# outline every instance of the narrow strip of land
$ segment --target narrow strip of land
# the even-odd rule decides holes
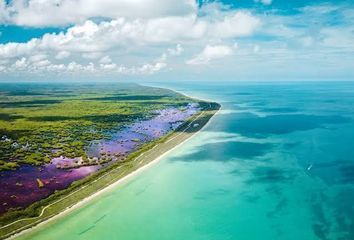
[[[143,150],[129,161],[113,168],[89,182],[79,187],[75,190],[43,207],[39,215],[34,217],[24,218],[12,222],[0,227],[0,238],[3,239],[14,235],[24,231],[39,224],[39,223],[43,224],[50,219],[61,216],[76,208],[81,206],[93,198],[124,181],[129,177],[132,177],[149,166],[154,162],[159,159],[165,154],[189,138],[195,133],[202,129],[208,122],[213,115],[217,112],[221,105],[214,103],[209,103],[209,106],[204,109],[198,114],[194,116],[177,130],[161,139],[147,150]]]

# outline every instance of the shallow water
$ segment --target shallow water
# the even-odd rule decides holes
[[[117,187],[67,216],[52,222],[23,237],[29,239],[177,239],[337,239],[354,239],[354,153],[353,149],[354,131],[354,83],[268,83],[214,84],[168,86],[194,96],[216,100],[222,103],[223,109],[205,129],[163,158],[160,162],[125,184]]]

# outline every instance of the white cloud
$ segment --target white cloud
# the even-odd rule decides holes
[[[186,15],[196,11],[196,2],[192,0],[166,0],[162,1],[158,0],[74,0],[12,0],[9,4],[5,4],[4,0],[0,1],[0,21],[25,26],[55,26],[73,24],[82,22],[90,18],[112,18],[122,17],[134,19],[135,18],[152,18],[170,16],[177,16]]]
[[[42,67],[50,65],[51,63],[49,60],[45,59],[43,60],[41,60],[33,63],[33,66],[36,67]]]
[[[109,70],[109,71],[113,70],[117,68],[117,64],[111,63],[102,63],[101,65],[100,63],[100,68],[103,70]]]
[[[168,55],[164,53],[161,57],[150,63],[145,63],[140,65],[134,66],[119,65],[110,61],[112,61],[109,56],[102,57],[97,64],[90,62],[87,64],[79,63],[75,61],[72,61],[66,64],[56,64],[52,62],[45,58],[45,55],[41,55],[39,54],[29,58],[23,57],[17,60],[11,65],[6,67],[0,65],[1,69],[0,72],[15,73],[17,74],[21,72],[28,74],[29,73],[43,74],[41,73],[59,73],[64,76],[67,74],[71,74],[92,73],[99,74],[104,72],[107,73],[116,73],[134,75],[148,75],[153,74],[160,71],[167,66],[166,60]],[[7,62],[0,61],[0,63],[7,64]]]
[[[103,57],[98,61],[103,64],[108,64],[112,63],[112,61],[110,57],[106,55],[106,56]]]
[[[51,71],[78,72],[88,71],[93,72],[107,71],[126,74],[153,74],[165,69],[170,63],[171,59],[180,56],[185,50],[185,46],[191,47],[202,43],[230,41],[235,38],[248,36],[254,33],[261,23],[259,19],[248,12],[232,10],[226,12],[217,10],[215,19],[208,16],[200,16],[194,13],[182,16],[166,16],[154,18],[141,19],[120,18],[98,22],[87,20],[81,24],[75,25],[60,33],[48,33],[39,38],[35,38],[23,43],[12,43],[0,44],[0,61],[10,61],[5,66],[9,72],[15,72],[19,69],[12,63],[25,59],[20,69],[35,73]],[[208,46],[199,58],[189,62],[196,64],[232,54],[228,49],[219,44],[219,46]],[[219,53],[212,53],[213,49],[220,47]],[[42,1],[48,4],[47,0],[35,0]],[[165,50],[161,50],[162,46],[166,46]],[[42,7],[38,5],[36,9]]]
[[[9,59],[0,59],[0,65],[5,65],[9,63],[10,62]]]
[[[220,77],[224,75],[226,80],[238,73],[237,77],[259,76],[260,71],[264,77],[277,75],[281,77],[290,73],[297,75],[309,73],[316,76],[333,72],[340,72],[344,75],[351,71],[348,67],[353,68],[352,57],[354,49],[354,10],[347,6],[324,4],[300,8],[293,14],[280,14],[275,7],[259,15],[256,11],[238,10],[217,2],[205,4],[200,8],[195,7],[195,1],[189,0],[176,1],[138,0],[97,1],[91,0],[15,0],[9,5],[5,6],[4,0],[0,0],[0,22],[32,26],[61,25],[71,24],[60,33],[50,33],[23,43],[12,43],[0,44],[0,60],[1,78],[6,74],[42,73],[70,74],[89,72],[89,76],[109,74],[144,75],[174,71],[169,77],[178,76],[204,78]],[[211,72],[206,68],[185,67],[185,64],[209,64],[218,59],[223,62]],[[272,4],[269,0],[257,0],[261,4]],[[332,13],[338,18],[334,26]],[[256,4],[259,9],[263,10],[263,6]],[[69,9],[70,4],[77,7]],[[80,3],[86,6],[78,7]],[[234,54],[238,57],[228,57]],[[60,6],[54,7],[57,2]]]
[[[9,14],[6,8],[5,2],[4,0],[0,0],[0,23],[6,22],[9,16],[8,16]]]
[[[15,68],[20,70],[24,69],[28,66],[27,59],[24,57],[20,58],[22,59],[16,61],[13,65],[14,68],[15,66]]]
[[[160,43],[169,43],[179,41],[204,41],[210,39],[219,39],[240,37],[252,34],[260,24],[260,20],[249,13],[235,11],[228,13],[221,19],[217,21],[205,18],[198,18],[195,16],[161,18],[144,21],[138,19],[131,21],[121,18],[115,20],[98,23],[89,20],[82,24],[71,27],[65,33],[61,32],[57,34],[46,34],[41,38],[35,38],[25,43],[14,43],[0,44],[0,58],[4,58],[19,57],[25,55],[30,55],[34,52],[43,51],[53,51],[66,52],[57,55],[57,59],[66,56],[70,53],[81,52],[84,58],[93,59],[100,57],[102,52],[114,49],[125,49],[131,46],[136,45]],[[181,46],[175,52],[180,54],[182,50]]]
[[[66,66],[63,64],[52,64],[48,66],[47,65],[45,69],[47,69],[45,70],[51,73],[56,72],[64,73],[62,72],[66,70]]]
[[[213,36],[218,36],[221,38],[231,38],[237,36],[249,36],[259,27],[261,23],[259,19],[253,16],[248,12],[239,11],[232,14],[225,16],[223,20],[218,22],[211,26],[210,33]]]
[[[320,34],[321,32],[321,40],[320,44],[321,44],[326,47],[328,47],[340,49],[344,49],[348,51],[353,52],[354,50],[354,27],[350,26],[349,27],[345,27],[341,28],[337,27],[329,27],[321,29]]]
[[[55,58],[59,60],[67,58],[71,55],[71,53],[67,51],[61,51],[57,53],[55,57]]]
[[[321,15],[325,14],[330,13],[339,9],[340,7],[339,5],[337,6],[326,4],[323,4],[319,5],[314,5],[306,6],[302,8],[298,9],[304,13],[311,14],[317,14]]]
[[[210,63],[211,60],[223,58],[227,56],[228,56],[232,55],[234,50],[230,47],[226,45],[218,45],[210,46],[212,45],[207,45],[198,55],[191,59],[186,61],[187,64],[197,65]]]
[[[159,71],[167,66],[167,64],[163,62],[158,62],[154,64],[145,64],[136,70],[139,72],[145,74],[152,74]]]
[[[170,48],[167,50],[170,55],[173,56],[177,56],[181,55],[184,50],[181,45],[182,44],[177,44],[175,48]]]
[[[82,57],[87,59],[91,59],[91,60],[100,58],[102,55],[102,53],[100,52],[86,52],[82,54]]]
[[[40,54],[36,54],[29,57],[29,61],[34,62],[38,62],[46,59],[47,57],[47,55],[46,54],[38,53]]]
[[[89,64],[85,65],[79,64],[74,61],[72,62],[71,62],[67,65],[66,70],[70,72],[93,72],[95,71],[95,67],[93,63],[91,61]]]
[[[28,55],[33,54],[33,50],[36,48],[37,48],[39,40],[37,39],[33,39],[25,43],[18,43],[12,42],[5,44],[0,44],[0,58],[7,58],[18,57],[24,55]]]

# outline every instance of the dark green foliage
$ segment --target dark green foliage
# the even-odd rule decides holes
[[[153,116],[153,110],[160,109],[170,106],[184,107],[191,99],[166,89],[145,87],[133,84],[72,84],[68,85],[44,84],[0,84],[0,170],[16,169],[22,164],[40,165],[50,161],[54,157],[62,156],[69,157],[86,157],[85,146],[91,141],[110,137],[108,133],[134,121],[145,119]]]

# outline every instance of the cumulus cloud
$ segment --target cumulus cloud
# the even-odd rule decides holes
[[[154,64],[145,64],[136,70],[139,71],[137,72],[148,74],[152,74],[159,71],[167,66],[167,64],[163,62],[158,62]]]
[[[49,60],[45,59],[43,60],[41,60],[33,63],[33,66],[36,67],[42,67],[46,66],[51,65],[51,62]]]
[[[71,55],[71,53],[67,51],[61,51],[57,53],[55,57],[55,58],[59,60],[67,58]]]
[[[35,51],[56,51],[65,52],[61,57],[68,55],[67,52],[83,52],[85,58],[93,59],[100,57],[100,52],[106,51],[115,48],[124,48],[133,44],[137,45],[141,44],[164,43],[168,43],[177,41],[196,40],[232,38],[246,36],[252,34],[260,24],[260,20],[248,13],[238,11],[229,13],[217,22],[206,18],[197,18],[196,16],[178,17],[169,17],[142,21],[138,19],[131,21],[121,18],[110,21],[106,21],[99,23],[88,20],[82,24],[71,27],[65,32],[61,32],[57,34],[46,34],[41,38],[35,38],[25,43],[9,43],[0,45],[0,54],[1,58],[10,57],[8,58],[31,54]],[[183,49],[179,48],[176,53],[180,53]]]
[[[113,63],[102,63],[96,64],[92,62],[85,64],[79,63],[75,61],[70,62],[67,64],[55,64],[46,59],[34,62],[33,62],[25,57],[21,57],[23,58],[17,60],[12,64],[8,67],[1,66],[0,71],[8,73],[22,73],[20,72],[29,73],[59,73],[65,77],[65,74],[82,73],[96,73],[98,74],[104,72],[125,74],[138,75],[146,75],[153,74],[164,69],[168,63],[156,61],[151,63],[146,63],[139,66],[130,66],[120,65]]]
[[[72,72],[93,72],[95,71],[95,67],[93,63],[91,61],[89,64],[85,65],[83,65],[79,63],[74,62],[70,62],[66,67],[66,70]]]
[[[96,74],[109,73],[113,73],[135,75],[149,75],[161,71],[167,67],[168,65],[169,58],[180,54],[183,50],[182,45],[178,44],[173,48],[168,48],[158,57],[154,60],[151,61],[129,66],[124,64],[118,64],[114,62],[108,54],[99,59],[93,58],[94,61],[90,61],[87,63],[81,63],[75,60],[64,63],[54,63],[46,58],[50,57],[46,54],[40,53],[16,59],[14,63],[12,63],[6,59],[0,59],[0,72],[5,73],[16,73],[14,74],[26,73],[45,74],[50,73],[59,74],[65,76],[65,74],[92,73]],[[58,52],[53,59],[57,60],[57,55],[68,55],[68,52]],[[6,67],[1,65],[8,65]]]
[[[249,12],[239,11],[232,14],[225,16],[223,20],[216,23],[210,27],[210,34],[213,36],[218,36],[221,38],[231,38],[237,36],[248,36],[252,34],[255,30],[261,24],[260,20],[249,13]]]
[[[169,59],[180,56],[185,50],[184,45],[191,46],[201,43],[229,40],[252,35],[261,24],[259,18],[246,11],[231,10],[226,12],[215,9],[218,13],[216,18],[211,18],[207,15],[201,16],[195,13],[181,16],[165,16],[145,19],[139,18],[133,19],[120,17],[115,19],[96,22],[92,20],[87,20],[80,24],[76,24],[59,33],[48,33],[39,38],[34,38],[26,42],[20,43],[15,42],[0,44],[0,60],[6,60],[11,61],[7,65],[9,72],[19,69],[11,63],[24,59],[26,65],[20,69],[27,68],[29,72],[50,71],[67,71],[71,72],[86,71],[92,72],[103,71],[110,71],[128,74],[152,74],[160,71],[168,66]],[[218,46],[207,46],[203,53],[187,63],[194,64],[206,63],[213,59],[232,54],[233,49],[228,53],[228,47]],[[154,56],[152,60],[148,59],[137,62],[133,60],[131,56],[139,56],[139,49],[146,56]],[[163,51],[155,46],[167,46]],[[120,56],[130,56],[124,59]],[[159,57],[155,57],[158,51]],[[38,58],[35,62],[32,58]],[[41,0],[48,4],[46,0]]]
[[[29,57],[29,61],[33,62],[37,62],[45,60],[47,57],[47,55],[46,54],[38,53],[40,54],[36,54]]]
[[[210,63],[211,60],[223,58],[227,56],[228,56],[232,55],[234,51],[233,48],[226,45],[213,45],[215,46],[210,45],[206,45],[202,52],[197,55],[191,59],[186,61],[187,64],[195,65],[206,64]]]
[[[13,64],[13,68],[14,67],[19,70],[23,70],[24,69],[28,66],[27,59],[24,57],[20,58],[22,59],[16,60],[17,61]]]
[[[0,21],[3,23],[8,23],[25,26],[34,26],[38,27],[49,26],[59,26],[79,23],[91,18],[109,18],[113,19],[119,17],[132,18],[130,19],[141,18],[152,18],[168,16],[177,16],[186,15],[196,11],[196,2],[192,0],[166,0],[162,1],[156,0],[136,0],[132,1],[126,0],[11,0],[6,4],[4,0],[0,0]]]
[[[247,10],[225,5],[220,1],[199,1],[199,7],[195,0],[99,0],[0,0],[0,24],[7,24],[33,27],[64,26],[61,33],[49,33],[22,43],[8,43],[0,44],[0,65],[1,77],[11,74],[45,73],[71,74],[88,72],[90,76],[94,74],[110,73],[129,74],[151,74],[167,71],[175,71],[188,77],[194,74],[200,76],[201,68],[185,68],[185,64],[209,64],[218,59],[226,58],[212,73],[206,71],[203,77],[212,78],[213,72],[219,77],[224,74],[228,80],[236,71],[239,78],[254,74],[254,69],[271,76],[278,74],[282,77],[292,71],[296,74],[307,72],[317,76],[321,72],[325,73],[337,72],[345,76],[353,67],[352,60],[354,32],[354,9],[350,4],[314,4],[296,9],[295,13],[279,14],[277,7],[263,14],[265,5],[272,5],[272,0],[254,0],[254,8]],[[233,44],[236,40],[240,47],[235,51],[237,46]],[[3,34],[9,34],[5,25]],[[334,25],[333,16],[337,19]]]

